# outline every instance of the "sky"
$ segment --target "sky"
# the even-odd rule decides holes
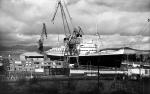
[[[145,50],[150,49],[150,22],[146,21],[150,18],[150,0],[65,0],[61,3],[65,2],[67,6],[72,19],[73,27],[71,24],[70,27],[72,28],[80,25],[84,33],[84,40],[97,40],[98,44],[101,48],[114,47],[130,46],[134,48]],[[56,46],[58,41],[58,33],[59,35],[59,40],[61,43],[64,37],[64,33],[60,10],[58,10],[53,24],[51,21],[56,8],[57,0],[0,0],[0,41],[1,45],[5,46],[22,45],[37,45],[37,42],[40,37],[40,33],[42,32],[42,23],[46,23],[46,26],[48,35],[48,39],[45,39],[44,45],[49,46]],[[98,41],[99,36],[95,36],[97,31],[100,35],[101,39],[99,40]],[[103,41],[101,45],[100,40]]]

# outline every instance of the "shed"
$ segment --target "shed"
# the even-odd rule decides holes
[[[23,61],[24,61],[28,58],[43,58],[45,57],[41,54],[37,52],[26,52],[20,55],[20,60]]]

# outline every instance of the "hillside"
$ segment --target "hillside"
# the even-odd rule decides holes
[[[0,51],[38,51],[38,47],[35,45],[28,46],[22,45],[17,45],[9,47],[7,46],[0,46]],[[44,49],[45,50],[51,49],[53,47],[49,46],[45,46]]]

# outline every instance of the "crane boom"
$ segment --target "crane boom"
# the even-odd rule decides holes
[[[68,21],[67,20],[67,19],[64,8],[61,2],[61,0],[59,0],[56,6],[56,8],[53,16],[51,20],[54,24],[54,22],[55,18],[59,7],[60,7],[61,15],[63,23],[65,35],[67,36],[67,30],[70,35],[71,33],[71,32]],[[67,8],[65,9],[68,11]],[[66,12],[68,13],[70,12]],[[67,14],[69,15],[71,14]],[[71,16],[69,16],[69,17],[70,17]]]
[[[72,17],[71,17],[67,6],[64,0],[63,0],[64,2],[65,7],[67,12],[72,25],[74,27],[72,20]]]
[[[57,10],[58,12],[59,3],[57,3],[57,5],[52,19],[51,20],[53,23],[54,25],[54,20],[56,16]]]
[[[128,45],[128,46],[132,46],[136,44],[136,43],[141,41],[142,39],[140,35],[142,35],[142,33],[146,31],[148,28],[147,28],[150,24],[150,18],[148,18],[147,20],[147,24],[146,22],[144,26],[142,29],[143,30],[140,30],[136,36],[135,40],[136,38],[137,41],[136,42],[134,41],[129,42]]]

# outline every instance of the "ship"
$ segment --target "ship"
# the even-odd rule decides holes
[[[79,60],[79,65],[89,65],[96,66],[100,65],[98,66],[113,67],[120,67],[122,60],[122,56],[123,58],[124,51],[123,49],[119,49],[114,51],[115,50],[97,50],[99,49],[97,45],[97,44],[92,41],[87,41],[89,42],[84,42],[79,44],[77,48],[78,48],[79,53],[78,60],[79,58],[78,62]],[[64,59],[65,53],[65,46],[61,46],[59,47],[55,47],[46,51],[47,57],[48,57],[52,60],[60,60],[60,61]],[[70,64],[75,64],[76,62],[76,57],[77,57],[75,54],[74,56],[70,56]]]

